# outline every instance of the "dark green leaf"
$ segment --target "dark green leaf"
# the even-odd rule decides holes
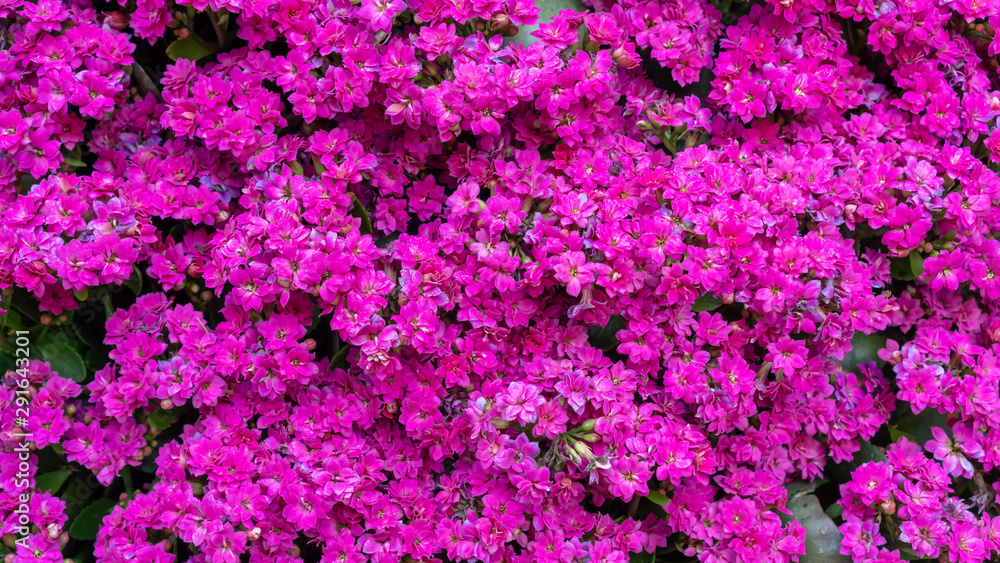
[[[3,352],[0,352],[0,376],[3,376],[6,372],[11,371],[16,369],[16,363],[15,358]],[[2,334],[0,338],[5,338]]]
[[[655,563],[656,559],[656,555],[655,551],[650,553],[645,551],[641,552],[635,553],[630,553],[628,559],[629,563]]]
[[[148,423],[154,428],[161,431],[167,429],[173,422],[178,417],[179,413],[158,409],[150,414],[148,418]]]
[[[133,265],[133,270],[128,280],[126,280],[125,284],[136,296],[140,295],[142,286],[142,274],[137,265]]]
[[[901,437],[905,437],[910,440],[916,442],[916,438],[908,432],[903,431],[893,426],[889,426],[888,429],[890,435],[891,441],[896,442]]]
[[[613,315],[603,327],[593,326],[588,331],[588,341],[592,347],[602,350],[609,350],[616,349],[620,343],[616,335],[621,330],[625,327],[625,323],[624,318],[620,315]]]
[[[185,38],[176,40],[166,48],[166,53],[173,61],[182,58],[195,61],[215,53],[215,49],[207,47],[192,37],[190,36]]]
[[[361,234],[372,234],[372,225],[367,212],[356,196],[352,196],[354,206],[353,208],[352,215],[361,219],[361,225],[360,230]]]
[[[802,480],[795,480],[785,485],[789,499],[795,498],[813,493],[818,488],[827,482],[828,482],[827,478],[809,482]]]
[[[332,367],[345,369],[350,366],[347,360],[347,355],[350,350],[353,347],[342,343],[342,346],[338,352],[331,358],[330,366]]]
[[[103,518],[110,513],[117,502],[112,499],[101,498],[95,501],[82,510],[74,520],[68,531],[69,535],[74,539],[91,541],[95,540]]]
[[[69,476],[69,471],[63,468],[58,470],[38,475],[35,478],[37,489],[52,492],[53,494],[57,493]]]
[[[1,328],[5,329],[20,330],[25,330],[26,328],[23,322],[21,315],[16,311],[9,309],[4,318],[4,322]]]
[[[85,289],[79,291],[75,291],[75,296],[78,301],[86,301],[89,297],[89,293],[87,288],[83,288]]]
[[[806,531],[805,547],[807,552],[799,558],[799,563],[850,563],[852,558],[840,555],[839,551],[843,537],[838,528],[829,515],[824,512],[817,497],[813,495],[805,495],[789,501],[787,508],[792,512],[794,517]]]
[[[693,305],[693,312],[711,311],[719,307],[722,303],[719,299],[715,298],[711,293],[707,293],[696,299]]]
[[[50,363],[52,369],[62,376],[77,382],[82,382],[86,377],[86,369],[84,365],[83,360],[77,351],[65,344],[58,341],[48,341],[38,346],[41,353],[42,359]]]
[[[670,498],[665,495],[655,491],[651,491],[646,497],[650,501],[660,506],[667,506],[670,502]]]
[[[838,501],[826,508],[826,514],[832,518],[837,518],[841,516],[844,510]]]
[[[905,281],[911,281],[915,279],[912,270],[909,259],[904,257],[894,257],[890,259],[890,275],[893,279]]]
[[[909,254],[909,261],[910,269],[914,278],[919,278],[924,274],[923,258],[921,254],[916,251],[911,251]]]
[[[848,352],[840,363],[845,370],[858,372],[858,365],[869,362],[876,362],[877,366],[883,363],[878,356],[878,351],[886,346],[887,337],[884,333],[866,334],[859,331],[855,333],[851,341],[852,349]]]
[[[939,427],[943,428],[947,426],[948,417],[942,414],[935,409],[926,409],[917,414],[913,413],[909,403],[900,401],[895,410],[891,421],[898,433],[911,439],[918,444],[923,445],[933,438],[932,428]],[[893,441],[897,440],[899,436],[893,436]],[[894,429],[890,426],[890,435]]]
[[[587,11],[587,9],[580,0],[536,0],[535,3],[539,10],[538,18],[535,24],[517,26],[518,32],[515,36],[507,38],[505,44],[518,44],[528,47],[541,39],[531,36],[532,32],[538,30],[541,24],[551,22],[554,15],[565,9],[571,10],[578,13],[582,13]],[[586,29],[585,26],[581,26],[581,33]]]

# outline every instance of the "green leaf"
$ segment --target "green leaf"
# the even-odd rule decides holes
[[[150,414],[148,418],[148,423],[154,428],[161,431],[166,429],[178,418],[179,414],[175,412],[167,411],[159,409]]]
[[[656,559],[656,552],[647,552],[644,551],[636,553],[630,553],[628,559],[629,563],[655,563]]]
[[[693,312],[711,311],[722,305],[722,302],[710,293],[707,293],[696,299],[693,305]]]
[[[330,367],[341,368],[345,369],[350,366],[347,360],[347,355],[352,346],[346,344],[342,344],[340,350],[331,358]]]
[[[800,497],[815,492],[817,488],[828,482],[828,479],[821,479],[809,482],[802,480],[795,480],[790,482],[785,485],[789,499]]]
[[[900,554],[901,559],[909,561],[917,561],[925,559],[915,553],[911,546],[903,544],[898,547]]]
[[[78,352],[64,343],[56,341],[45,342],[38,346],[43,360],[49,362],[52,369],[62,376],[71,379],[76,382],[83,382],[87,374],[83,360]]]
[[[2,329],[22,330],[26,329],[21,315],[17,312],[11,309],[9,309],[5,315]]]
[[[86,287],[84,289],[79,291],[75,291],[75,296],[78,301],[86,301],[89,297],[89,293]]]
[[[851,341],[852,348],[839,363],[845,370],[857,372],[860,365],[865,363],[874,361],[878,366],[884,362],[878,357],[878,350],[885,348],[888,337],[883,333],[867,334],[857,331]]]
[[[185,38],[176,40],[166,48],[166,53],[171,59],[176,61],[181,58],[196,61],[207,56],[214,54],[216,50],[205,45],[190,36]]]
[[[68,470],[64,469],[53,471],[35,476],[36,487],[40,490],[47,491],[56,494],[69,476]]]
[[[667,506],[670,502],[670,498],[665,495],[655,491],[651,491],[646,496],[647,499],[656,504],[660,506]]]
[[[117,502],[112,499],[102,498],[95,501],[82,510],[74,520],[68,531],[69,535],[74,539],[92,541],[96,539],[97,533],[101,525],[103,518],[110,513]]]
[[[141,292],[143,276],[137,265],[133,265],[133,272],[125,283],[125,286],[129,288],[136,296],[139,296]]]
[[[906,281],[911,281],[915,279],[915,276],[913,275],[912,268],[908,259],[904,257],[894,257],[890,259],[890,275],[892,279]]]
[[[898,433],[910,439],[919,445],[923,445],[933,438],[932,428],[936,427],[945,428],[947,425],[948,417],[935,409],[926,409],[915,415],[909,403],[900,401],[896,408],[890,422]],[[891,436],[894,429],[891,425],[889,429]],[[893,435],[891,439],[896,440],[900,437]]]
[[[826,509],[826,514],[832,518],[836,518],[840,517],[843,513],[844,509],[839,503],[840,502],[835,502]]]
[[[817,497],[810,494],[790,500],[786,507],[792,512],[794,518],[806,531],[805,548],[806,554],[799,557],[799,563],[851,563],[851,557],[840,555],[839,551],[843,537],[838,528],[829,515],[823,510]],[[782,517],[783,521],[788,518]]]
[[[911,433],[903,431],[893,426],[889,426],[888,429],[892,441],[895,442],[901,437],[905,437],[910,440],[916,442],[916,438]]]
[[[915,251],[911,251],[908,256],[909,260],[910,269],[914,277],[915,278],[919,278],[923,275],[924,271],[923,260],[924,262],[923,256],[919,253]]]
[[[354,204],[352,215],[361,219],[361,229],[360,227],[361,234],[372,234],[372,225],[367,212],[356,196],[352,195],[352,199]]]
[[[588,341],[592,347],[602,350],[609,350],[616,349],[620,343],[617,337],[617,333],[625,327],[625,319],[620,315],[613,315],[603,327],[597,326],[592,326],[588,331]]]
[[[519,44],[527,47],[539,41],[540,39],[532,36],[531,33],[539,29],[541,23],[550,23],[555,15],[562,10],[567,9],[579,13],[583,13],[588,11],[580,0],[535,0],[534,4],[539,10],[538,18],[536,24],[524,25],[518,26],[518,32],[515,36],[507,38],[505,44]],[[581,26],[581,34],[586,30],[585,26]]]

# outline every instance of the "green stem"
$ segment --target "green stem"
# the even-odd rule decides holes
[[[122,476],[127,494],[131,495],[134,491],[134,489],[130,466],[125,466],[122,472]]]
[[[225,32],[221,28],[217,16],[213,10],[210,7],[207,11],[208,15],[217,37],[220,51],[225,49],[227,42]]]

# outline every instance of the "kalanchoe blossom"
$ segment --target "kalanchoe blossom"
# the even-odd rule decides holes
[[[244,561],[624,561],[670,547],[704,561],[794,561],[806,552],[806,528],[787,515],[788,484],[832,477],[832,465],[857,459],[839,490],[841,552],[858,561],[900,561],[903,555],[980,562],[1000,554],[995,471],[999,464],[1000,244],[995,240],[1000,194],[996,57],[1000,15],[990,1],[883,2],[774,0],[721,11],[705,0],[592,0],[544,19],[532,2],[365,0],[350,2],[139,1],[107,13],[62,0],[0,4],[0,286],[7,330],[26,328],[48,361],[15,362],[0,391],[0,519],[9,538],[17,515],[18,434],[31,433],[31,460],[127,492],[102,520],[92,549],[98,561]],[[70,508],[54,492],[36,491],[28,508],[34,527],[13,561],[62,561]],[[19,396],[30,403],[31,419],[17,416]],[[676,85],[695,85],[699,95],[679,96]],[[657,65],[670,71],[665,81],[646,73]],[[884,350],[862,357],[890,331]],[[942,421],[913,429],[906,419]]]

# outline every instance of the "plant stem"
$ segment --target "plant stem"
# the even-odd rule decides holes
[[[215,11],[209,8],[207,12],[217,37],[220,51],[225,49],[227,42],[225,32],[221,28]]]

